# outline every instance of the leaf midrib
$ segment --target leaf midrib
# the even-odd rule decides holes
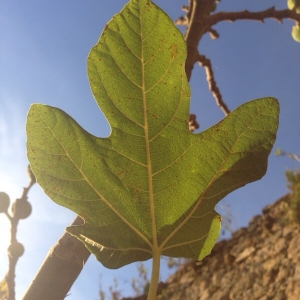
[[[145,71],[144,46],[143,29],[142,31],[143,26],[141,16],[140,18],[140,26],[141,30],[140,34],[141,40],[141,56],[142,78],[142,95],[143,99],[144,129],[145,137],[146,151],[147,165],[149,197],[149,202],[151,221],[152,239],[152,243],[151,247],[152,249],[152,253],[158,253],[158,245],[157,234],[156,221],[155,210],[154,199],[153,182],[153,178],[152,165],[150,148],[149,129],[148,125],[147,102],[146,92],[145,79]],[[141,6],[140,9],[141,11]]]

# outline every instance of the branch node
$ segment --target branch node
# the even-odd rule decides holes
[[[186,26],[188,25],[188,21],[187,21],[186,17],[182,16],[180,17],[175,21],[175,25],[182,26]]]
[[[214,40],[219,38],[220,36],[220,35],[215,29],[211,28],[209,28],[209,31],[208,29],[211,38]]]
[[[199,128],[200,126],[196,119],[196,115],[194,114],[190,114],[189,125],[189,130],[192,132]]]

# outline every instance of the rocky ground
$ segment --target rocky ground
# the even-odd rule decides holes
[[[265,207],[262,214],[253,217],[247,228],[242,228],[233,234],[231,239],[219,242],[214,248],[212,254],[200,261],[194,261],[184,265],[164,283],[160,283],[157,300],[257,300],[300,300],[300,225],[291,220],[290,198],[288,194],[273,204]],[[138,300],[148,299],[145,295],[133,299]]]

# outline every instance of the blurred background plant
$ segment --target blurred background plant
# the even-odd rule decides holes
[[[0,283],[0,300],[15,300],[15,271],[18,260],[24,253],[25,250],[23,245],[17,239],[17,231],[18,225],[20,220],[29,217],[32,211],[32,207],[29,201],[27,196],[30,189],[35,183],[36,181],[35,177],[32,172],[30,166],[28,166],[28,174],[30,181],[28,187],[24,188],[21,198],[17,199],[12,203],[11,208],[11,213],[9,213],[10,199],[9,195],[4,192],[0,192],[0,213],[4,213],[8,219],[11,225],[11,235],[10,244],[8,248],[8,254],[9,266],[8,271],[4,279]]]
[[[293,222],[300,223],[300,169],[295,169],[293,170],[287,170],[285,173],[288,183],[287,187],[290,191],[289,198],[290,196],[290,216],[291,222]],[[285,151],[280,148],[278,148],[275,153],[275,155],[280,156],[287,157],[291,159],[293,159],[299,162],[300,164],[300,155],[298,155],[294,153],[290,153]]]

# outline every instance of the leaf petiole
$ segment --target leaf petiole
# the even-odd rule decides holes
[[[152,272],[148,296],[147,300],[154,300],[156,299],[158,284],[159,277],[160,271],[160,255],[159,251],[156,251],[156,253],[153,253],[152,270]]]

